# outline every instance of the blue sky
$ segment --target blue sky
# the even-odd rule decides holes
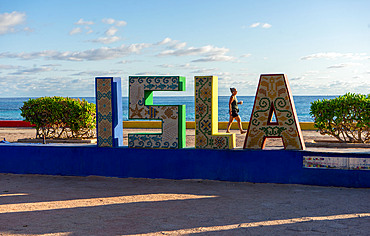
[[[158,95],[193,95],[193,77],[203,75],[215,75],[219,77],[219,95],[229,95],[229,87],[237,87],[240,95],[254,95],[260,74],[277,73],[286,73],[294,95],[339,95],[349,92],[370,94],[370,1],[349,0],[291,1],[248,1],[238,0],[219,1],[215,0],[141,1],[92,1],[73,1],[1,0],[0,5],[0,97],[39,96],[94,96],[94,78],[99,76],[122,77],[123,96],[127,96],[128,75],[172,75],[185,76],[187,80],[187,92],[165,92]]]

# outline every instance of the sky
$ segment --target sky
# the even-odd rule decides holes
[[[218,77],[219,95],[230,95],[229,87],[236,87],[242,96],[251,96],[255,95],[260,74],[287,74],[293,95],[342,95],[348,92],[370,94],[370,0],[309,0],[269,0],[254,1],[246,0],[122,0],[118,1],[74,0],[0,0],[0,97],[29,97],[52,96],[94,97],[94,77],[121,77],[123,97],[128,95],[128,77],[138,75],[169,75],[186,77],[186,92],[154,92],[159,95],[184,96],[192,96],[194,92],[194,76],[213,75]]]

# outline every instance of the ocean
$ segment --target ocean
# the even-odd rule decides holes
[[[26,101],[30,98],[20,97],[22,98],[0,98],[0,120],[23,120],[19,108],[22,107],[24,101]],[[186,105],[186,121],[194,121],[195,119],[194,96],[188,96],[157,97],[154,96],[154,104],[169,105]],[[336,96],[294,96],[294,100],[299,122],[313,122],[313,118],[309,115],[311,102],[321,99],[330,99]],[[254,102],[254,96],[237,96],[238,101],[243,101],[243,105],[239,105],[240,114],[242,121],[249,121]],[[228,110],[228,104],[229,96],[219,96],[218,103],[219,107],[218,112],[219,121],[228,121],[229,117]],[[123,97],[123,119],[128,121],[128,97]],[[90,102],[95,103],[95,97],[80,97]]]

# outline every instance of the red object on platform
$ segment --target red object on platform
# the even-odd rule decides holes
[[[7,120],[3,121],[5,120],[1,121],[0,122],[0,127],[34,127],[36,126],[28,122],[24,121],[19,121]]]

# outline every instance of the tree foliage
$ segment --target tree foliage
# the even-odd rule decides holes
[[[321,134],[327,134],[337,138],[340,142],[357,143],[370,143],[370,95],[347,93],[348,94],[331,99],[318,100],[311,103],[311,107],[310,114],[314,117],[315,127],[318,128]]]
[[[24,103],[22,107],[20,108],[22,117],[29,122],[36,125],[37,135],[36,133],[36,138],[40,138],[44,137],[49,138],[92,138],[95,134],[95,104],[89,103],[83,99],[82,100],[55,96],[56,97],[43,97],[35,99],[30,99]]]

